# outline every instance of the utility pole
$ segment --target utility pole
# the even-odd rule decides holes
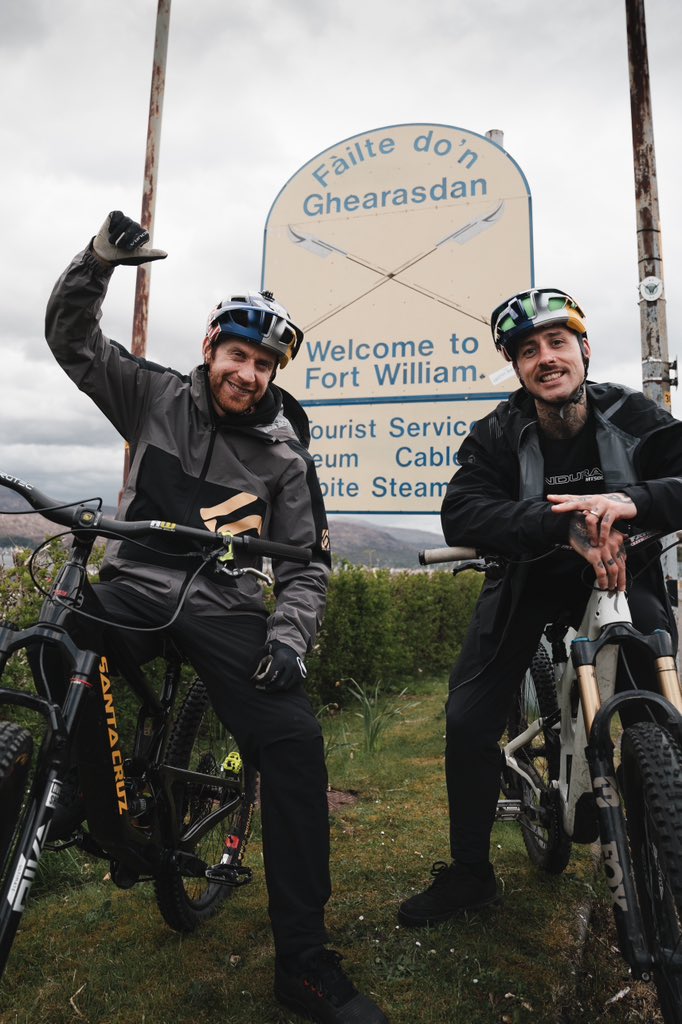
[[[140,223],[150,234],[150,243],[153,239],[154,218],[162,115],[169,30],[171,0],[158,0],[147,137],[142,204]],[[151,272],[150,264],[143,264],[137,267],[131,351],[134,355],[144,357],[146,353],[147,330]],[[129,448],[126,443],[124,457],[123,488],[127,479],[130,462]]]
[[[626,0],[627,27],[637,229],[639,294],[643,379],[643,392],[649,398],[669,410],[671,406],[670,388],[678,383],[669,372],[677,366],[669,363],[658,192],[644,5],[644,0]]]
[[[150,233],[150,243],[153,239],[153,234],[161,124],[164,94],[171,0],[159,0],[158,5],[149,112],[142,206],[140,223]],[[137,273],[133,327],[132,351],[134,355],[145,356],[146,344],[150,282],[150,264],[143,264],[137,268]]]
[[[677,370],[677,362],[669,362],[660,221],[644,4],[644,0],[625,0],[628,48],[636,210],[643,394],[670,412],[671,406],[671,386],[677,386],[677,378],[670,373]],[[677,550],[676,546],[663,554],[662,563],[667,585],[674,608],[678,603],[678,575]],[[664,546],[674,541],[674,537],[665,538]]]

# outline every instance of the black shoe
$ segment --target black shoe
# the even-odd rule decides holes
[[[492,867],[488,865],[489,870],[485,873],[483,878],[477,876],[467,864],[435,862],[431,872],[435,879],[427,889],[403,902],[399,908],[398,919],[401,924],[410,927],[417,927],[437,924],[465,911],[477,910],[500,901],[500,894]]]
[[[340,966],[341,955],[333,950],[319,948],[302,955],[287,970],[278,958],[275,967],[274,993],[279,1002],[302,1016],[321,1024],[388,1024],[388,1019],[375,1003],[359,993]]]

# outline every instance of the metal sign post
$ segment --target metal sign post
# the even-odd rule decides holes
[[[637,230],[643,393],[655,403],[671,411],[671,386],[677,386],[677,379],[671,373],[678,365],[669,361],[658,192],[644,5],[644,0],[626,0],[626,8]],[[674,606],[678,603],[678,573],[677,548],[673,547],[662,556],[662,563],[667,584]],[[673,536],[666,541],[675,541]]]
[[[142,204],[140,223],[149,233],[151,242],[153,234],[161,127],[169,30],[171,0],[159,0],[158,4],[149,110]],[[146,353],[147,332],[151,269],[149,263],[137,267],[131,350],[134,355],[143,357]],[[123,488],[126,482],[130,466],[129,448],[126,443],[124,455]]]

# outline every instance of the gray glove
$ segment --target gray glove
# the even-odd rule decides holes
[[[167,252],[149,247],[149,233],[139,224],[119,211],[113,211],[107,217],[99,232],[93,240],[93,248],[97,256],[113,265],[138,265],[167,257]]]

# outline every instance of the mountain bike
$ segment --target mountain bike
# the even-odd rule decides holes
[[[548,625],[510,710],[496,820],[518,822],[531,863],[549,873],[560,874],[569,862],[572,844],[600,841],[605,878],[610,892],[620,950],[634,978],[655,982],[662,1013],[667,1024],[682,1024],[682,696],[670,634],[661,630],[645,636],[633,627],[626,594],[593,589],[578,631],[558,622]],[[467,548],[439,548],[420,552],[421,565],[455,561],[454,574],[470,568],[498,575],[505,561]],[[635,646],[648,654],[649,675],[627,691],[615,693],[617,661]],[[630,546],[657,539],[659,535],[647,533],[629,539]]]
[[[307,548],[158,521],[121,521],[105,516],[97,502],[62,504],[22,480],[0,472],[0,483],[24,497],[33,510],[62,527],[74,538],[63,565],[46,591],[37,621],[23,630],[8,622],[0,623],[0,976],[4,970],[42,854],[75,845],[90,855],[109,861],[112,882],[124,889],[143,881],[152,882],[159,910],[170,928],[187,933],[217,912],[223,902],[252,876],[243,860],[251,829],[257,782],[256,771],[242,759],[237,743],[217,719],[201,679],[184,684],[182,653],[170,646],[165,650],[161,680],[156,682],[126,657],[123,633],[116,633],[115,664],[137,710],[128,749],[124,749],[122,721],[113,690],[110,658],[76,643],[67,624],[83,607],[92,552],[97,537],[143,539],[169,533],[199,550],[199,570],[209,562],[232,578],[251,573],[268,585],[271,577],[253,565],[239,566],[240,552],[259,564],[263,555],[307,564],[312,554]],[[32,675],[30,687],[8,684],[10,663],[25,652]],[[66,668],[35,670],[46,650],[58,654],[44,664]]]

